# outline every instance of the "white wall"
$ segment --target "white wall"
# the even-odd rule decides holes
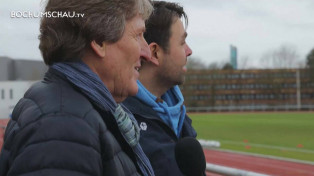
[[[9,118],[15,105],[19,100],[19,99],[23,97],[24,94],[27,90],[35,81],[0,81],[0,119]]]

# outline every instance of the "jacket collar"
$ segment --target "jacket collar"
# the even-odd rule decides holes
[[[145,118],[152,119],[156,119],[161,120],[158,116],[157,112],[152,109],[153,108],[149,106],[140,100],[138,99],[134,96],[130,97],[129,97],[122,103],[134,114],[136,114],[141,116]]]
[[[144,103],[140,100],[133,96],[132,97],[128,97],[123,103],[133,114],[138,115],[144,118],[158,120],[163,122],[159,117],[157,113],[149,106]],[[191,136],[192,137],[196,137],[197,135],[196,131],[194,129],[191,125],[192,123],[192,121],[186,114],[182,130],[182,134],[181,137]]]

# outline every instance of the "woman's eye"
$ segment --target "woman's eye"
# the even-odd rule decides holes
[[[143,35],[143,33],[139,33],[137,36],[137,39],[140,39]]]

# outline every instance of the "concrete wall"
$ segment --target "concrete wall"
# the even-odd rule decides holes
[[[0,119],[9,118],[11,114],[13,109],[16,104],[24,95],[24,94],[27,90],[35,81],[1,81],[0,84]]]
[[[41,80],[48,68],[44,63],[43,61],[35,60],[22,60],[12,59],[8,57],[0,57],[0,81],[4,81],[23,80]]]
[[[13,80],[15,76],[15,74],[12,74],[12,70],[14,70],[13,65],[14,65],[13,60],[7,57],[0,57],[0,81]]]
[[[41,80],[43,77],[48,68],[44,63],[43,61],[27,60],[15,60],[14,63],[15,79],[13,80]]]
[[[21,97],[22,98],[27,89],[35,82],[42,79],[44,75],[48,68],[43,61],[33,60],[21,60],[14,59],[7,57],[0,57],[0,119],[9,118],[11,114],[14,107]]]

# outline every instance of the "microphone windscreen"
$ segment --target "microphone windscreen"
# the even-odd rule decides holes
[[[195,138],[189,137],[185,137],[178,141],[175,147],[175,155],[176,161],[182,173],[187,176],[200,176],[204,174],[206,167],[206,162],[203,150],[199,142]]]

